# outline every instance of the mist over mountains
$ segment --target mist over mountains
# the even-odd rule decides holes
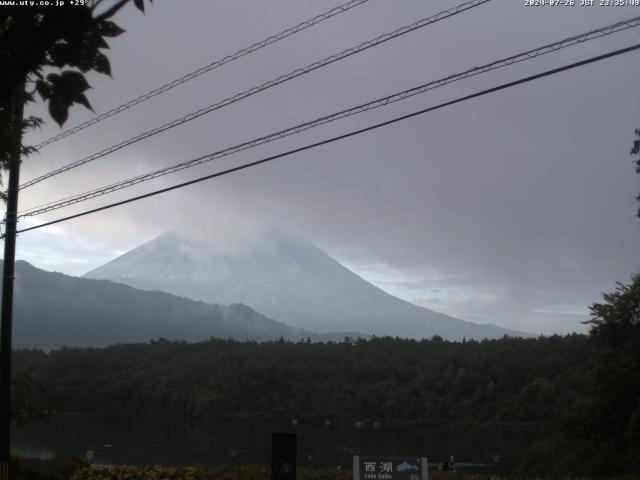
[[[318,335],[274,321],[244,305],[236,304],[226,306],[200,302],[162,292],[143,291],[105,280],[92,280],[43,271],[23,261],[17,261],[14,302],[14,347],[51,349],[66,346],[105,346],[117,343],[138,343],[160,338],[171,340],[201,341],[212,337],[262,341],[284,339],[294,341],[309,338],[316,341],[341,340],[346,334]]]
[[[135,248],[106,264],[85,274],[85,278],[109,280],[145,290],[158,290],[210,303],[227,304],[242,303],[267,316],[291,326],[317,332],[359,332],[380,336],[384,335],[415,338],[429,338],[437,334],[447,339],[477,338],[496,338],[504,335],[527,336],[522,333],[504,329],[492,324],[481,325],[464,321],[406,302],[379,289],[339,263],[322,250],[298,234],[281,230],[271,229],[259,232],[240,232],[223,243],[216,239],[190,236],[169,231]]]

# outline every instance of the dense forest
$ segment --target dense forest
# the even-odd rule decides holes
[[[282,341],[261,343],[216,339],[198,343],[172,342],[163,339],[142,344],[124,344],[101,348],[65,348],[49,352],[38,350],[15,351],[15,372],[47,384],[58,410],[95,413],[178,414],[192,418],[244,419],[263,418],[295,418],[302,422],[332,420],[374,422],[383,424],[470,425],[527,425],[545,432],[523,457],[521,468],[528,472],[594,474],[605,472],[637,472],[637,398],[627,398],[638,388],[631,383],[639,374],[615,363],[614,350],[605,348],[597,333],[591,336],[577,335],[542,337],[537,339],[505,338],[496,340],[448,342],[438,337],[422,341],[393,338],[349,339],[339,343],[288,342]],[[615,365],[615,378],[608,373],[606,365]]]
[[[586,336],[573,336],[535,339],[506,338],[501,340],[449,343],[436,338],[424,341],[378,338],[369,341],[348,339],[342,343],[276,342],[258,344],[216,339],[200,343],[159,341],[89,349],[67,348],[48,353],[38,350],[19,350],[15,356],[15,368],[49,381],[61,409],[79,412],[163,413],[178,412],[190,417],[235,418],[283,416],[314,419],[348,418],[392,422],[474,422],[541,423],[556,418],[568,405],[579,401],[587,390],[590,373],[594,366],[593,349]]]

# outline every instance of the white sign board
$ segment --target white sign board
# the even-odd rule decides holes
[[[353,480],[428,480],[428,462],[426,457],[407,457],[353,456]]]

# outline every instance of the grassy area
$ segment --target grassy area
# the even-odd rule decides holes
[[[89,467],[78,458],[59,457],[51,460],[25,459],[12,458],[11,480],[270,480],[270,466],[234,466],[162,467],[158,466],[145,468],[125,466]],[[543,477],[525,476],[472,475],[463,473],[434,471],[430,473],[429,480],[543,480]],[[297,480],[352,480],[351,470],[320,469],[298,468]],[[588,480],[574,477],[567,477],[561,480]]]
[[[71,480],[270,480],[270,468],[266,466],[231,466],[209,467],[186,467],[182,468],[164,467],[138,468],[122,466],[118,467],[85,468],[77,471]],[[351,471],[347,470],[337,471],[333,469],[315,469],[299,468],[297,474],[297,480],[352,480]],[[513,476],[508,477],[491,475],[471,475],[462,473],[436,472],[430,474],[430,480],[543,480],[542,477],[535,477]],[[587,480],[575,478],[568,479],[564,480]]]
[[[85,467],[85,463],[78,458],[72,457],[59,457],[51,460],[31,459],[24,459],[16,457],[12,457],[10,463],[10,475],[12,480],[69,480],[75,472]]]
[[[160,467],[140,468],[122,466],[118,467],[103,467],[85,468],[77,471],[71,480],[270,480],[270,466],[228,466],[206,467]],[[351,480],[351,471],[337,471],[333,469],[309,469],[299,468],[297,474],[297,480]]]

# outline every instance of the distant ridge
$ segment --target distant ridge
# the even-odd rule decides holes
[[[54,349],[65,346],[105,346],[117,343],[137,343],[158,339],[196,341],[205,340],[212,337],[262,341],[283,339],[294,341],[309,338],[316,341],[342,340],[347,333],[319,335],[272,320],[242,304],[224,305],[209,304],[161,292],[141,291],[128,286],[104,280],[93,280],[40,270],[24,261],[17,261],[14,302],[14,347]]]
[[[206,239],[196,239],[172,231],[166,232],[86,274],[87,278],[106,279],[147,290],[159,290],[203,301],[226,304],[239,302],[288,325],[319,332],[356,331],[379,336],[394,336],[414,338],[431,338],[434,334],[450,340],[493,338],[505,336],[531,336],[525,333],[504,329],[492,324],[481,325],[464,321],[408,303],[385,292],[366,281],[298,234],[273,229],[256,233],[245,232],[235,236],[233,242],[226,244]]]

